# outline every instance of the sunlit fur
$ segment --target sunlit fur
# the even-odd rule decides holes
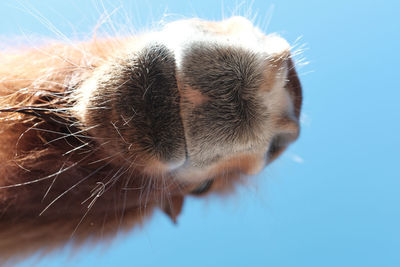
[[[205,181],[214,180],[205,187],[212,192],[228,192],[246,174],[256,173],[280,154],[299,134],[299,119],[301,103],[301,89],[287,43],[279,37],[263,35],[246,20],[241,17],[221,22],[209,22],[197,20],[180,21],[168,25],[162,34],[154,33],[136,37],[95,39],[87,42],[72,44],[49,44],[41,47],[0,54],[0,261],[18,255],[56,248],[71,240],[77,243],[89,240],[107,238],[141,223],[158,207],[174,220],[180,213],[185,195],[195,191]],[[191,133],[193,111],[213,100],[207,90],[203,92],[194,86],[197,73],[203,74],[203,70],[194,71],[195,50],[185,51],[174,36],[164,37],[171,33],[180,34],[187,27],[199,27],[219,36],[232,37],[234,44],[218,43],[221,37],[210,41],[206,35],[201,43],[212,48],[217,42],[228,54],[264,53],[265,58],[256,58],[254,78],[259,86],[249,89],[249,99],[255,103],[255,114],[261,114],[247,128],[243,126],[239,135],[232,127],[220,132],[229,136],[218,141],[204,129]],[[178,140],[170,146],[178,151],[169,158],[151,147],[146,147],[134,138],[151,138],[147,136],[134,137],[140,130],[129,124],[136,112],[113,102],[120,89],[129,90],[121,81],[130,80],[121,74],[128,59],[139,60],[141,53],[150,44],[162,45],[151,49],[150,56],[164,46],[176,62],[176,82],[178,97],[171,98],[172,104],[178,104],[180,120],[172,123],[182,124],[184,132],[181,136],[169,128]],[[261,48],[253,43],[241,44],[235,36],[236,31],[255,33],[272,47]],[[236,118],[231,123],[241,125],[246,122]],[[263,117],[264,107],[268,107],[268,116]],[[117,111],[127,109],[127,117]],[[132,85],[140,86],[136,79]],[[116,80],[121,88],[115,88]],[[133,61],[132,68],[139,65]],[[187,53],[187,60],[181,53]]]

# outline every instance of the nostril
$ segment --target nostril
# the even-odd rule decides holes
[[[290,143],[291,143],[297,138],[297,134],[289,133],[282,133],[284,134],[279,134],[277,135],[271,140],[269,148],[267,152],[267,158],[268,162],[270,162],[277,158],[287,147]]]
[[[214,181],[215,180],[210,179],[208,180],[207,180],[202,183],[192,191],[191,190],[191,194],[196,195],[201,195],[209,191],[211,188]]]
[[[283,150],[285,147],[282,142],[280,137],[278,136],[277,136],[272,139],[272,140],[269,148],[267,153],[268,155],[268,161],[275,159]]]

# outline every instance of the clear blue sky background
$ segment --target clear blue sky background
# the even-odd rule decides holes
[[[72,256],[70,250],[57,252],[40,260],[30,258],[19,266],[158,266],[297,266],[317,267],[340,266],[400,266],[400,140],[400,111],[399,60],[400,34],[399,1],[347,1],[343,0],[327,1],[254,0],[252,7],[248,2],[240,5],[238,1],[149,0],[145,1],[121,1],[115,4],[105,3],[110,12],[115,7],[123,6],[112,18],[120,22],[125,20],[125,12],[131,19],[131,23],[140,29],[161,18],[163,13],[178,14],[188,17],[197,16],[208,19],[220,19],[222,15],[229,16],[239,5],[237,14],[243,14],[251,6],[252,14],[258,13],[258,18],[263,27],[271,17],[267,31],[279,33],[291,43],[301,36],[300,44],[305,43],[308,49],[304,54],[310,64],[299,69],[304,89],[304,103],[301,138],[276,162],[254,179],[254,185],[240,190],[239,194],[226,200],[215,199],[187,201],[177,227],[173,225],[162,213],[157,213],[148,225],[125,236],[120,237],[107,248],[88,246]],[[69,36],[90,32],[101,15],[95,7],[95,1],[57,1],[44,0],[29,2],[61,31]],[[24,34],[55,36],[52,32],[26,11],[16,1],[4,0],[0,2],[0,36],[2,41]]]

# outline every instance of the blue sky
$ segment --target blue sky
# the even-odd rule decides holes
[[[152,21],[160,20],[165,11],[174,18],[198,16],[207,19],[220,19],[223,13],[228,18],[235,9],[237,14],[258,14],[258,20],[267,32],[277,32],[292,43],[300,37],[299,43],[308,48],[303,54],[310,63],[298,69],[304,90],[304,100],[301,137],[282,157],[254,179],[253,185],[242,189],[230,199],[189,199],[176,227],[163,214],[157,213],[145,227],[120,236],[108,246],[86,247],[76,254],[67,249],[39,259],[30,258],[18,266],[178,266],[365,266],[400,266],[400,181],[399,166],[400,98],[399,73],[400,21],[399,17],[400,1],[308,1],[275,1],[255,0],[250,3],[235,1],[171,1],[143,1],[111,1],[104,3],[109,11],[121,6],[112,19],[123,22],[127,13],[132,24],[139,29],[148,28]],[[100,15],[98,1],[43,1],[31,1],[33,6],[67,36],[79,36],[92,30]],[[0,40],[9,42],[23,35],[55,36],[39,20],[27,12],[15,1],[8,0],[0,2]]]

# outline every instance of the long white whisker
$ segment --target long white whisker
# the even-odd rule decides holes
[[[85,143],[68,151],[62,154],[62,156],[64,156],[71,153],[84,147],[89,145],[90,143],[91,142],[86,142],[88,143]]]
[[[50,191],[55,182],[58,177],[58,175],[56,175],[54,179],[53,178],[52,182],[45,193],[42,199],[42,203]],[[69,157],[62,165],[60,168],[61,171],[64,168],[65,164],[69,159]]]
[[[59,137],[45,143],[44,145],[47,145],[53,142],[66,138],[73,136],[73,137],[77,137],[92,138],[92,137],[84,135],[77,135],[80,133],[84,133],[89,130],[93,129],[99,126],[100,125],[94,125],[96,126],[89,127],[85,129],[77,131],[73,133],[66,134],[66,133],[61,137]],[[42,130],[46,131],[47,130],[35,128],[33,129],[38,130]],[[61,134],[60,132],[59,134]],[[69,131],[69,128],[68,129]]]
[[[105,167],[109,165],[109,163],[107,164],[102,166],[97,169],[79,181],[73,185],[68,189],[66,190],[57,197],[45,207],[39,215],[40,216],[51,206],[59,199],[70,191],[83,182],[92,176]]]
[[[47,180],[60,174],[76,166],[84,160],[91,156],[92,155],[99,149],[101,145],[96,149],[91,152],[93,153],[91,153],[80,160],[74,163],[68,167],[64,169],[61,170],[61,169],[55,173],[30,181],[21,183],[3,186],[0,186],[0,190],[3,189],[18,187],[28,185],[46,180]],[[103,145],[106,143],[101,144]]]

